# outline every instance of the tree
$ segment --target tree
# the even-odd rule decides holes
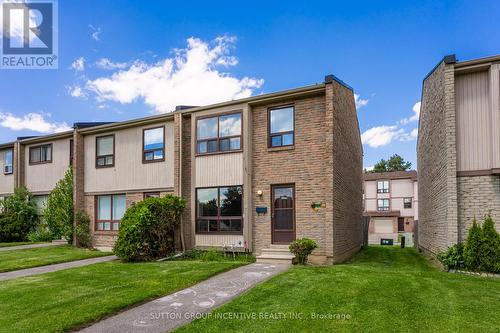
[[[394,154],[386,161],[385,159],[381,159],[380,161],[376,163],[372,172],[380,172],[401,171],[405,171],[410,169],[412,165],[411,162],[405,161],[400,155],[396,154]]]
[[[47,202],[43,210],[43,218],[54,238],[57,239],[63,237],[71,241],[73,238],[73,220],[74,216],[73,205],[73,173],[71,168],[69,168],[62,179],[58,181],[58,182],[48,197]]]
[[[494,272],[498,271],[498,266],[500,262],[500,236],[496,230],[495,231],[494,222],[490,215],[487,215],[484,221],[482,231],[483,236],[482,241],[480,247],[480,252],[479,265],[481,271]]]
[[[15,188],[14,194],[0,202],[0,242],[25,241],[28,234],[34,230],[38,222],[37,210],[35,202],[32,199],[32,194],[24,187]]]
[[[483,237],[483,233],[481,227],[477,223],[475,218],[471,227],[469,230],[467,239],[465,244],[464,251],[464,258],[465,266],[470,270],[475,271],[479,269],[480,263],[480,257],[481,245]]]

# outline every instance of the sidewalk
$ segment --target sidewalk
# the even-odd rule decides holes
[[[86,333],[105,333],[162,332],[169,332],[180,326],[190,322],[202,314],[207,313],[226,303],[257,284],[266,280],[288,269],[291,266],[284,264],[249,264],[218,275],[191,287],[144,304],[103,320],[80,331]]]
[[[53,272],[70,268],[80,267],[103,262],[111,261],[117,259],[117,257],[113,255],[110,256],[100,257],[80,260],[50,265],[31,268],[13,271],[2,273],[0,273],[0,281],[10,280],[16,278],[29,276]]]
[[[40,248],[54,246],[66,245],[68,244],[60,243],[42,243],[40,244],[32,244],[20,245],[16,246],[2,247],[0,248],[0,252],[3,251],[19,250],[24,249]]]

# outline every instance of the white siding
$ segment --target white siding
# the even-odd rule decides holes
[[[229,246],[233,245],[236,247],[244,247],[244,239],[243,235],[224,235],[220,234],[212,235],[201,234],[197,234],[195,238],[196,246],[205,246],[216,247]]]
[[[6,175],[5,175],[3,171],[4,169],[4,154],[6,150],[0,150],[0,195],[3,194],[12,194],[14,189],[14,174]]]
[[[85,147],[85,193],[91,193],[140,190],[165,189],[174,187],[174,125],[173,120],[165,123],[152,124],[147,126],[130,128],[102,134],[86,136],[84,141]],[[161,126],[165,124],[165,161],[152,163],[142,163],[143,129]],[[95,154],[96,136],[101,136],[114,133],[115,137],[115,166],[108,168],[95,168]]]
[[[70,161],[70,138],[66,138],[58,140],[44,142],[25,146],[25,184],[29,191],[34,193],[45,192],[50,192],[55,186],[58,181],[63,178],[65,172],[69,169]],[[38,146],[43,144],[52,144],[52,162],[50,163],[29,165],[29,151],[30,147]]]
[[[221,154],[201,156],[196,157],[195,163],[196,175],[195,187],[205,187],[231,185],[243,185],[243,153],[227,153],[225,154]]]

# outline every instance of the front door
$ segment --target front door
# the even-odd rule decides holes
[[[272,188],[272,217],[271,221],[272,235],[272,244],[287,244],[295,240],[295,202],[294,185],[274,185]]]

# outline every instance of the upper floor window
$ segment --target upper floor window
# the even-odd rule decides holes
[[[51,163],[52,161],[52,144],[45,144],[43,145],[31,147],[29,149],[29,164],[34,164]]]
[[[3,166],[4,164],[4,171],[3,169],[4,174],[12,174],[13,172],[13,150],[11,149],[9,149],[4,151],[4,157],[3,155],[4,161]]]
[[[118,195],[102,195],[96,197],[97,203],[96,226],[96,230],[105,231],[115,231],[119,230],[119,225],[122,218],[126,210],[126,196],[122,194]]]
[[[114,135],[107,135],[109,136],[96,137],[96,167],[110,167],[114,166]]]
[[[241,121],[241,113],[233,113],[235,114],[230,114],[207,118],[202,118],[197,120],[197,146],[196,150],[198,154],[214,153],[221,152],[236,151],[241,150],[241,134],[242,130]]]
[[[294,146],[294,106],[288,106],[269,110],[269,147]]]
[[[224,187],[202,188],[196,190],[197,209],[196,232],[199,233],[235,233],[240,234],[242,231],[242,186],[232,186],[230,187]]]
[[[377,193],[389,193],[389,181],[387,180],[383,180],[385,181],[378,181],[377,184]]]
[[[412,198],[404,198],[404,200],[403,198],[404,208],[412,208]]]
[[[159,127],[157,128],[145,129],[143,132],[143,162],[147,162],[164,161],[164,154],[165,136],[164,127]]]
[[[377,210],[380,211],[389,211],[390,208],[389,199],[378,199],[377,202]]]

